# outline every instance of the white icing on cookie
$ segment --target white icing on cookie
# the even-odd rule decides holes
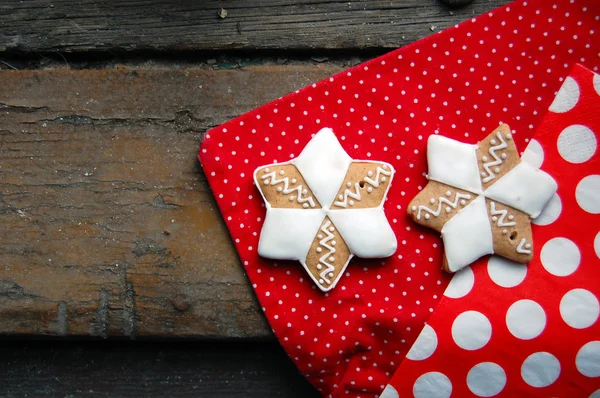
[[[428,165],[428,177],[430,180],[437,181],[458,188],[472,192],[476,194],[480,194],[482,190],[481,178],[479,174],[477,156],[477,146],[466,144],[438,135],[431,135],[428,139],[427,155]]]
[[[497,227],[506,227],[515,226],[517,222],[506,222],[505,219],[507,218],[508,212],[506,209],[496,209],[496,205],[494,201],[490,201],[490,214],[493,215],[492,220],[495,221],[497,220]],[[511,219],[512,216],[508,216],[509,219]],[[500,218],[499,219],[495,216],[500,216]]]
[[[274,170],[272,172],[264,174],[261,179],[265,185],[269,185],[274,186],[280,184],[284,184],[276,189],[277,191],[283,193],[281,194],[287,195],[296,192],[297,196],[290,196],[290,200],[292,201],[296,199],[298,203],[303,204],[307,207],[309,206],[314,208],[316,205],[312,196],[305,198],[303,196],[307,194],[307,190],[301,185],[297,185],[296,187],[290,188],[290,184],[289,177],[282,177],[281,179],[277,179],[277,174]],[[279,174],[282,175],[285,173],[281,170]]]
[[[538,216],[547,203],[552,197],[557,189],[557,184],[551,176],[544,172],[524,162],[521,162],[487,189],[484,193],[485,196],[496,201],[524,212],[534,218]]]
[[[444,245],[448,268],[450,272],[455,272],[464,267],[472,263],[482,256],[493,253],[493,238],[489,221],[484,197],[479,196],[462,209],[443,226],[441,233]]]
[[[349,197],[359,201],[361,200],[361,194],[360,192],[361,188],[359,183],[355,183],[354,188],[354,192],[353,192],[349,189],[345,189],[343,195],[339,195],[338,197],[339,201],[334,202],[334,205],[345,208],[349,205],[348,200]]]
[[[441,213],[442,207],[444,203],[455,209],[457,208],[459,201],[463,206],[467,203],[463,200],[461,201],[462,198],[468,199],[472,198],[470,194],[464,194],[457,192],[455,197],[452,202],[444,197],[439,197],[438,200],[439,200],[437,209],[433,210],[426,206],[422,205],[418,206],[417,219],[421,219],[421,212],[424,211],[436,217],[438,217]],[[447,213],[451,211],[449,207],[445,208]],[[430,203],[433,204],[435,203],[435,199],[431,199]],[[429,219],[428,215],[426,213],[426,218]],[[414,212],[417,209],[413,209]]]
[[[527,243],[525,238],[522,238],[516,249],[516,252],[522,254],[530,254],[533,252],[530,250],[531,246],[531,245]]]
[[[331,284],[331,280],[327,278],[327,274],[333,275],[332,271],[335,271],[335,267],[330,263],[334,261],[334,257],[331,257],[332,254],[336,253],[336,249],[328,244],[330,240],[334,239],[334,234],[328,230],[329,226],[332,224],[329,220],[321,227],[321,231],[325,233],[325,237],[319,241],[319,245],[324,248],[328,250],[326,253],[319,258],[319,265],[325,266],[325,269],[318,274],[322,280],[328,284]],[[318,267],[319,270],[323,267]]]
[[[495,168],[493,173],[490,167],[501,165],[506,157],[499,157],[496,152],[499,150],[505,149],[508,146],[503,137],[501,132],[497,132],[496,136],[500,142],[500,143],[496,145],[496,140],[492,139],[491,141],[492,145],[489,149],[489,155],[495,160],[486,162],[487,158],[484,156],[482,160],[486,163],[483,164],[483,168],[487,173],[486,175],[482,174],[483,178],[482,180],[485,184],[497,177],[494,173],[499,173],[500,169],[499,168]]]

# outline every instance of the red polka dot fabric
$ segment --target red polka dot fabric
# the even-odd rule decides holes
[[[600,65],[598,32],[600,16],[600,6],[596,0],[533,0],[513,3],[293,93],[237,118],[207,133],[200,149],[199,158],[246,271],[271,327],[285,349],[303,374],[325,396],[373,397],[381,393],[433,312],[450,278],[441,271],[441,250],[439,236],[410,222],[406,216],[406,205],[426,183],[426,142],[429,135],[440,134],[469,143],[478,142],[502,122],[510,124],[517,146],[523,148],[533,133],[568,72],[577,61],[596,71]],[[335,290],[325,294],[315,287],[299,262],[266,260],[257,254],[258,240],[265,214],[264,204],[251,176],[257,167],[275,162],[284,162],[297,156],[315,133],[326,126],[332,129],[346,152],[353,158],[389,162],[397,171],[383,209],[398,239],[398,250],[390,258],[379,260],[352,259]]]
[[[428,397],[498,397],[534,396],[577,397],[600,396],[600,198],[600,76],[577,66],[564,83],[536,135],[525,152],[524,159],[552,175],[559,185],[557,193],[539,217],[533,221],[534,259],[527,267],[496,256],[481,260],[455,275],[444,294],[443,298],[382,396],[388,398],[403,396]]]

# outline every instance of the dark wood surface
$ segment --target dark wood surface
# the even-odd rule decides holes
[[[235,343],[127,342],[6,342],[0,342],[0,350],[2,357],[0,361],[0,396],[6,398],[35,397],[157,397],[216,397],[263,398],[279,397],[286,398],[309,398],[319,396],[316,392],[296,369],[280,347],[271,343],[239,342]]]
[[[270,332],[252,292],[195,155],[205,130],[273,99],[340,70],[333,66],[271,66],[231,70],[75,71],[0,71],[0,118],[0,270],[0,334],[29,334],[75,336],[164,336],[229,338],[270,336]]]
[[[178,0],[171,1],[155,0],[104,1],[94,0],[3,0],[0,4],[0,51],[42,52],[121,51],[159,51],[163,52],[209,50],[257,49],[282,50],[349,49],[396,48],[486,11],[508,1],[504,0],[479,0],[466,7],[452,10],[435,0],[372,0],[350,1],[326,0],[214,0],[210,1]],[[228,15],[222,19],[217,14],[223,7]]]

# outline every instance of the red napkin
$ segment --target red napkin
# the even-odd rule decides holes
[[[433,311],[449,279],[440,269],[441,255],[439,239],[434,233],[414,225],[405,216],[405,206],[425,183],[425,148],[428,135],[436,133],[475,144],[503,121],[511,126],[517,146],[524,147],[561,84],[562,78],[575,62],[580,62],[596,70],[599,64],[600,41],[598,37],[600,6],[596,0],[535,0],[516,2],[344,72],[259,108],[208,132],[200,149],[199,158],[236,247],[267,318],[280,342],[301,371],[324,396],[374,396],[382,391]],[[393,256],[384,260],[352,260],[336,288],[325,294],[316,288],[299,263],[268,260],[259,257],[256,250],[265,211],[260,195],[253,183],[252,174],[256,167],[277,161],[282,162],[297,156],[313,135],[324,127],[331,127],[351,158],[390,162],[397,170],[384,210],[397,237],[399,248]]]
[[[533,237],[535,244],[534,259],[527,267],[495,256],[481,260],[457,274],[450,283],[443,298],[382,396],[388,398],[402,396],[429,397],[553,396],[567,397],[600,396],[600,224],[600,76],[577,65],[566,80],[524,155],[524,159],[552,175],[559,185],[558,191],[544,211],[534,222]]]

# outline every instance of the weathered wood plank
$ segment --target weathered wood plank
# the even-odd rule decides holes
[[[378,0],[345,1],[333,0],[241,0],[179,1],[147,0],[109,1],[83,0],[75,2],[68,0],[3,0],[0,4],[0,51],[38,52],[121,51],[227,50],[282,49],[378,49],[398,47],[508,2],[508,0],[477,0],[469,6],[451,11],[436,0],[404,0],[400,1]],[[216,13],[222,7],[227,10],[227,18],[220,18]]]
[[[29,334],[94,336],[265,337],[271,335],[248,283],[195,155],[204,131],[275,98],[337,72],[340,67],[323,65],[315,66],[266,66],[224,71],[201,70],[107,71],[0,71],[0,329],[0,334]]]
[[[317,392],[295,368],[283,350],[275,343],[155,343],[137,343],[27,342],[5,342],[0,344],[2,354],[0,393],[1,397],[101,397],[233,397],[248,398],[293,397],[303,398],[318,397]]]

